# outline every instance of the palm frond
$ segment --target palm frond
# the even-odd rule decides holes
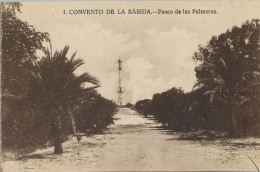
[[[78,51],[74,52],[70,59],[70,61],[71,63],[74,59],[77,53],[77,52]]]
[[[100,83],[98,79],[88,73],[84,73],[79,76],[77,76],[77,80],[78,80],[82,83],[91,83],[95,85],[100,86]]]
[[[89,87],[84,89],[84,90],[89,92],[90,91],[100,87],[101,86],[92,86],[94,87]]]
[[[79,67],[84,64],[84,63],[83,59],[76,59],[71,61],[70,61],[68,65],[72,66],[71,67],[71,71],[73,72]]]

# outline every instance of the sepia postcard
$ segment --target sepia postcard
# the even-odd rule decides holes
[[[260,171],[260,1],[243,0],[223,1],[219,0],[205,1],[196,0],[162,1],[143,1],[61,1],[1,2],[1,171],[6,172],[32,172],[127,171]]]

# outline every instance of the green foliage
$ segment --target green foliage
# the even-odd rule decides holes
[[[139,113],[140,113],[146,116],[150,114],[152,114],[152,101],[148,99],[143,99],[145,100],[141,100],[137,102],[136,101],[135,108]]]
[[[8,94],[18,96],[25,91],[24,89],[26,86],[26,79],[30,72],[28,71],[31,67],[33,61],[37,59],[36,55],[36,51],[43,49],[42,42],[50,39],[47,33],[43,33],[36,31],[34,27],[30,25],[26,22],[22,21],[15,16],[16,12],[20,12],[20,8],[21,4],[17,2],[9,3],[5,2],[1,3],[2,7],[2,57],[1,61],[2,65],[2,89],[4,94]]]
[[[83,101],[86,95],[91,89],[96,89],[99,85],[99,81],[94,77],[87,73],[84,73],[78,76],[74,73],[76,69],[80,66],[84,64],[82,59],[75,59],[76,52],[68,60],[67,55],[70,46],[65,46],[65,48],[59,52],[57,50],[53,56],[47,51],[46,53],[46,57],[42,58],[39,62],[35,64],[36,70],[33,72],[31,72],[32,76],[31,82],[32,88],[28,97],[29,98],[34,100],[38,100],[37,104],[41,105],[42,109],[49,111],[54,110],[62,110],[73,109],[77,105]],[[84,83],[89,83],[93,84],[93,87],[87,88],[84,87]]]
[[[51,139],[49,134],[50,132],[50,126],[48,123],[46,118],[40,112],[35,110],[28,106],[27,102],[21,101],[16,101],[2,98],[2,110],[1,112],[4,117],[2,120],[2,150],[6,152],[6,150],[15,152],[19,155],[33,151],[36,147],[43,146]]]
[[[82,59],[75,59],[76,52],[70,57],[72,58],[67,58],[67,54],[70,46],[66,46],[63,50],[55,52],[53,56],[51,55],[49,51],[46,51],[46,56],[39,61],[40,62],[35,63],[35,70],[31,72],[30,89],[29,93],[27,97],[30,101],[34,103],[36,108],[42,110],[42,112],[47,118],[51,126],[51,134],[54,140],[55,149],[55,153],[62,153],[62,149],[61,145],[62,139],[62,134],[69,134],[69,132],[73,133],[73,126],[67,126],[70,123],[67,123],[66,127],[72,129],[67,131],[62,130],[63,122],[67,122],[66,121],[68,115],[69,117],[76,107],[85,101],[86,95],[90,90],[94,89],[99,86],[99,81],[94,77],[87,73],[82,74],[77,76],[74,72],[80,66],[84,64]],[[84,83],[90,83],[94,86],[89,88],[84,87]]]
[[[183,113],[185,113],[185,106],[184,108],[185,102],[185,95],[183,91],[175,88],[171,88],[173,89],[167,91],[160,94],[157,94],[159,93],[153,95],[152,103],[156,118],[161,122],[164,123],[173,124],[173,121],[177,119],[174,118],[178,116],[178,121],[180,124],[183,119],[181,119]]]
[[[101,133],[105,130],[106,130],[108,125],[113,124],[113,116],[118,110],[116,105],[113,101],[105,99],[100,95],[95,92],[90,92],[88,95],[87,101],[80,105],[76,111],[74,117],[76,125],[76,130],[82,133],[90,134],[94,134]]]
[[[129,102],[127,104],[126,102],[126,107],[133,109],[134,109],[134,105]]]
[[[203,91],[201,96],[205,96],[209,97],[209,101],[213,104],[211,108],[211,116],[220,116],[224,113],[231,126],[231,132],[246,132],[241,125],[244,125],[244,120],[249,120],[254,121],[255,119],[259,119],[259,108],[250,109],[253,107],[259,107],[260,71],[259,65],[260,63],[260,20],[252,20],[251,22],[247,21],[240,27],[233,27],[232,30],[227,30],[227,32],[222,34],[217,37],[215,36],[210,40],[206,46],[200,46],[199,51],[194,54],[194,60],[199,61],[201,64],[195,69],[198,80],[195,86],[193,86],[203,90]],[[254,117],[248,118],[248,109],[254,110],[250,114],[254,113]],[[254,123],[251,127],[255,127]]]
[[[9,150],[21,154],[33,151],[36,148],[51,145],[55,145],[55,153],[63,153],[62,144],[68,134],[73,134],[73,114],[78,109],[90,110],[91,112],[84,116],[85,124],[80,119],[78,125],[98,125],[99,128],[103,129],[112,122],[112,116],[116,110],[114,103],[96,94],[94,89],[99,87],[99,81],[94,77],[87,73],[76,75],[75,70],[84,63],[82,59],[75,59],[76,52],[70,58],[66,57],[70,46],[66,46],[63,50],[57,51],[52,55],[43,45],[44,41],[50,41],[48,34],[37,32],[34,27],[16,17],[16,13],[20,11],[21,3],[2,3],[2,25],[3,29],[2,36],[2,107],[1,111],[2,119],[2,139],[3,151]],[[37,50],[43,51],[46,55],[41,58],[37,57]],[[85,83],[91,83],[92,87],[85,87]],[[92,121],[92,114],[97,119]],[[94,104],[91,103],[92,99],[95,100]],[[95,96],[90,97],[93,92]],[[94,109],[92,105],[96,105]],[[100,120],[104,120],[103,124]]]
[[[148,100],[138,101],[135,106],[138,111],[144,115],[146,111],[154,115],[158,121],[168,125],[168,127],[177,130],[203,129],[212,130],[230,131],[231,136],[252,135],[260,135],[260,44],[260,20],[247,21],[240,27],[235,27],[218,36],[213,36],[211,40],[204,46],[200,45],[198,51],[194,53],[193,59],[200,63],[195,69],[197,81],[192,92],[184,94],[183,91],[174,88],[160,94],[154,94],[152,101]]]
[[[30,151],[32,147],[48,140],[46,135],[42,135],[43,131],[47,131],[48,127],[40,125],[41,120],[38,115],[37,109],[33,109],[30,102],[25,100],[29,92],[29,80],[34,63],[37,59],[35,51],[44,49],[43,48],[42,42],[49,39],[48,33],[41,33],[36,31],[34,27],[25,22],[22,21],[16,17],[16,13],[20,11],[21,3],[15,2],[1,2],[2,14],[2,56],[1,60],[2,70],[1,80],[2,94],[2,107],[1,111],[2,119],[2,135],[3,149],[19,150],[18,152],[23,152]],[[38,138],[41,134],[41,139]]]
[[[176,131],[185,131],[190,129],[196,125],[191,123],[191,122],[195,123],[189,111],[189,107],[190,103],[188,97],[181,89],[173,88],[171,89],[166,91],[162,93],[158,93],[154,94],[152,100],[147,99],[139,101],[136,103],[135,107],[138,112],[147,116],[148,115],[153,115],[156,119],[158,121],[162,123],[166,127],[169,129],[172,129]]]

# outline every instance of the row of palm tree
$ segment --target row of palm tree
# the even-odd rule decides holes
[[[51,42],[48,33],[41,33],[36,31],[32,26],[16,17],[16,13],[20,11],[21,3],[6,3],[2,3],[3,15],[3,36],[2,73],[3,77],[1,78],[2,84],[2,123],[3,149],[16,150],[21,153],[31,151],[38,146],[54,145],[54,153],[58,154],[63,153],[62,143],[69,134],[73,134],[78,130],[80,125],[86,126],[90,123],[95,124],[92,118],[97,118],[101,117],[106,118],[108,122],[101,126],[104,128],[113,122],[113,115],[117,110],[114,102],[106,99],[96,93],[95,89],[101,86],[98,79],[86,72],[79,75],[75,72],[77,68],[84,64],[83,60],[76,57],[76,53],[68,57],[69,46],[65,46],[62,50],[54,52],[43,46],[43,42]],[[75,121],[76,113],[81,109],[93,111],[90,116],[85,113],[79,115],[85,120],[79,120]],[[95,109],[89,107],[92,100],[97,104]],[[41,51],[44,53],[43,57],[38,57],[36,51]],[[84,86],[89,84],[93,86],[88,87]],[[101,112],[100,109],[106,109]]]
[[[228,109],[227,115],[229,116],[230,123],[232,127],[231,130],[231,135],[237,135],[239,130],[238,121],[241,117],[244,119],[247,114],[243,114],[242,109],[248,109],[252,104],[259,105],[260,92],[260,20],[252,20],[251,22],[247,21],[240,27],[233,27],[232,30],[227,30],[227,32],[222,34],[217,37],[215,36],[210,40],[206,46],[200,46],[199,51],[194,54],[194,60],[202,63],[195,69],[197,78],[197,82],[193,88],[203,89],[204,91],[202,96],[209,96],[210,103],[213,103],[214,99],[223,103]],[[250,120],[259,120],[259,107],[253,110],[256,116]],[[221,109],[221,106],[215,103],[216,107]],[[240,123],[243,123],[243,119]]]
[[[178,94],[178,91],[172,92],[174,89],[159,94],[155,94],[151,102],[147,101],[146,104],[153,104],[148,106],[143,104],[140,110],[140,105],[146,102],[140,101],[136,103],[136,108],[141,112],[147,111],[152,113],[158,119],[162,122],[167,122],[174,125],[178,124],[179,127],[188,128],[192,126],[197,128],[216,129],[226,130],[230,132],[230,136],[238,136],[242,134],[260,134],[260,113],[259,109],[260,103],[260,20],[255,19],[251,21],[247,21],[240,27],[236,26],[222,34],[218,36],[213,36],[209,42],[204,46],[200,45],[198,51],[194,53],[193,59],[199,64],[195,69],[197,81],[192,92],[184,94]]]

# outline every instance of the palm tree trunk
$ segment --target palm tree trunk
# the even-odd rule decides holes
[[[51,114],[53,115],[52,128],[52,132],[54,143],[54,154],[62,154],[63,152],[62,142],[61,135],[61,123],[59,115],[57,113],[53,113],[55,114]]]
[[[231,122],[232,126],[230,135],[232,136],[236,136],[239,134],[237,133],[238,131],[237,121],[236,118],[234,105],[231,105]]]
[[[73,110],[69,109],[69,113],[71,120],[71,121],[73,132],[74,135],[77,131],[76,130],[76,124],[74,116],[72,113],[72,111]]]

